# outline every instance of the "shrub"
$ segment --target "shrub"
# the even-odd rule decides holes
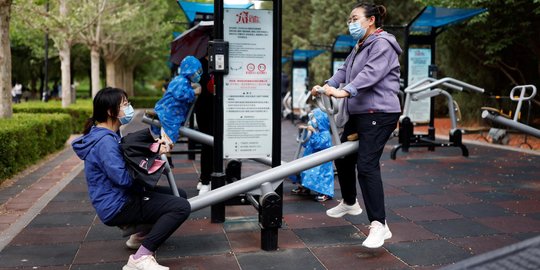
[[[136,96],[134,97],[130,97],[129,100],[132,105],[135,109],[154,108],[155,104],[161,99],[161,96],[148,97],[144,97]]]
[[[69,126],[72,133],[82,133],[85,124],[87,119],[91,116],[92,112],[92,99],[79,99],[76,103],[71,105],[67,108],[61,108],[61,101],[51,101],[47,102],[35,101],[25,102],[13,105],[13,113],[44,113],[48,114],[57,113],[65,113],[70,114],[71,118]]]
[[[41,158],[63,147],[71,132],[71,127],[65,123],[70,123],[70,115],[54,113],[39,114],[16,113],[11,119],[0,119],[0,183],[5,179],[21,171]]]

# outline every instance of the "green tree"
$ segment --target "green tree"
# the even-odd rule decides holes
[[[12,116],[11,83],[11,56],[9,32],[10,26],[9,27],[10,20],[12,0],[0,0],[0,118],[8,118]]]

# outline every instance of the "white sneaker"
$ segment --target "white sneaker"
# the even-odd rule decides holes
[[[136,234],[132,234],[128,240],[126,241],[126,245],[129,249],[133,249],[135,250],[139,248],[142,244],[142,240],[143,241],[145,237],[141,236],[139,236]]]
[[[200,190],[202,186],[203,185],[201,181],[199,181],[196,187],[198,191],[199,190]]]
[[[369,227],[370,229],[368,237],[365,240],[362,244],[362,246],[364,246],[368,248],[377,248],[381,247],[384,243],[384,240],[390,239],[392,236],[392,234],[387,224],[383,225],[379,222],[377,221],[373,221]]]
[[[339,218],[347,214],[354,215],[358,215],[362,213],[362,210],[357,200],[354,205],[348,205],[344,203],[343,199],[337,206],[327,210],[326,213],[329,216],[335,218]]]
[[[169,270],[169,267],[162,266],[158,264],[153,255],[145,255],[136,260],[134,259],[132,254],[129,258],[128,263],[124,266],[123,266],[122,270]]]
[[[206,193],[211,190],[211,186],[209,185],[201,185],[201,187],[199,191],[198,195],[202,195],[202,194]]]

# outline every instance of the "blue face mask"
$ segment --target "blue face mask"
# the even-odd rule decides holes
[[[350,23],[348,26],[350,35],[354,38],[353,39],[357,41],[362,39],[365,35],[367,31],[366,29],[362,28],[360,23],[358,22],[353,22],[355,23]]]
[[[127,124],[133,119],[134,115],[134,110],[132,106],[130,105],[129,105],[123,109],[125,116],[119,118],[119,120],[122,126],[123,125]]]
[[[191,82],[196,83],[198,83],[200,81],[202,73],[202,70],[199,70],[193,74],[190,78]]]

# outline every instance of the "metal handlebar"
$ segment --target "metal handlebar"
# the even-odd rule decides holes
[[[537,90],[535,86],[533,85],[520,85],[513,88],[510,93],[510,99],[513,101],[524,101],[529,100],[535,97],[536,96]],[[529,96],[525,97],[526,91],[527,93],[527,89],[532,89],[532,93]],[[515,96],[514,93],[516,90],[521,90],[520,93],[519,97],[516,98],[516,94]]]
[[[459,91],[467,90],[476,91],[474,92],[484,93],[484,89],[464,82],[450,77],[447,77],[442,79],[436,80],[432,78],[426,78],[406,88],[405,91],[407,93],[416,93],[430,89],[441,85],[448,88]],[[430,81],[427,85],[423,83]]]
[[[325,91],[323,87],[318,87],[316,90],[319,95],[318,96],[322,102],[317,101],[317,104],[322,111],[326,113],[327,113],[329,119],[332,136],[334,141],[334,145],[338,145],[342,143],[339,137],[339,134],[337,126],[335,122],[334,116],[339,110],[338,106],[333,105],[335,104],[334,100],[329,97],[325,95]]]

